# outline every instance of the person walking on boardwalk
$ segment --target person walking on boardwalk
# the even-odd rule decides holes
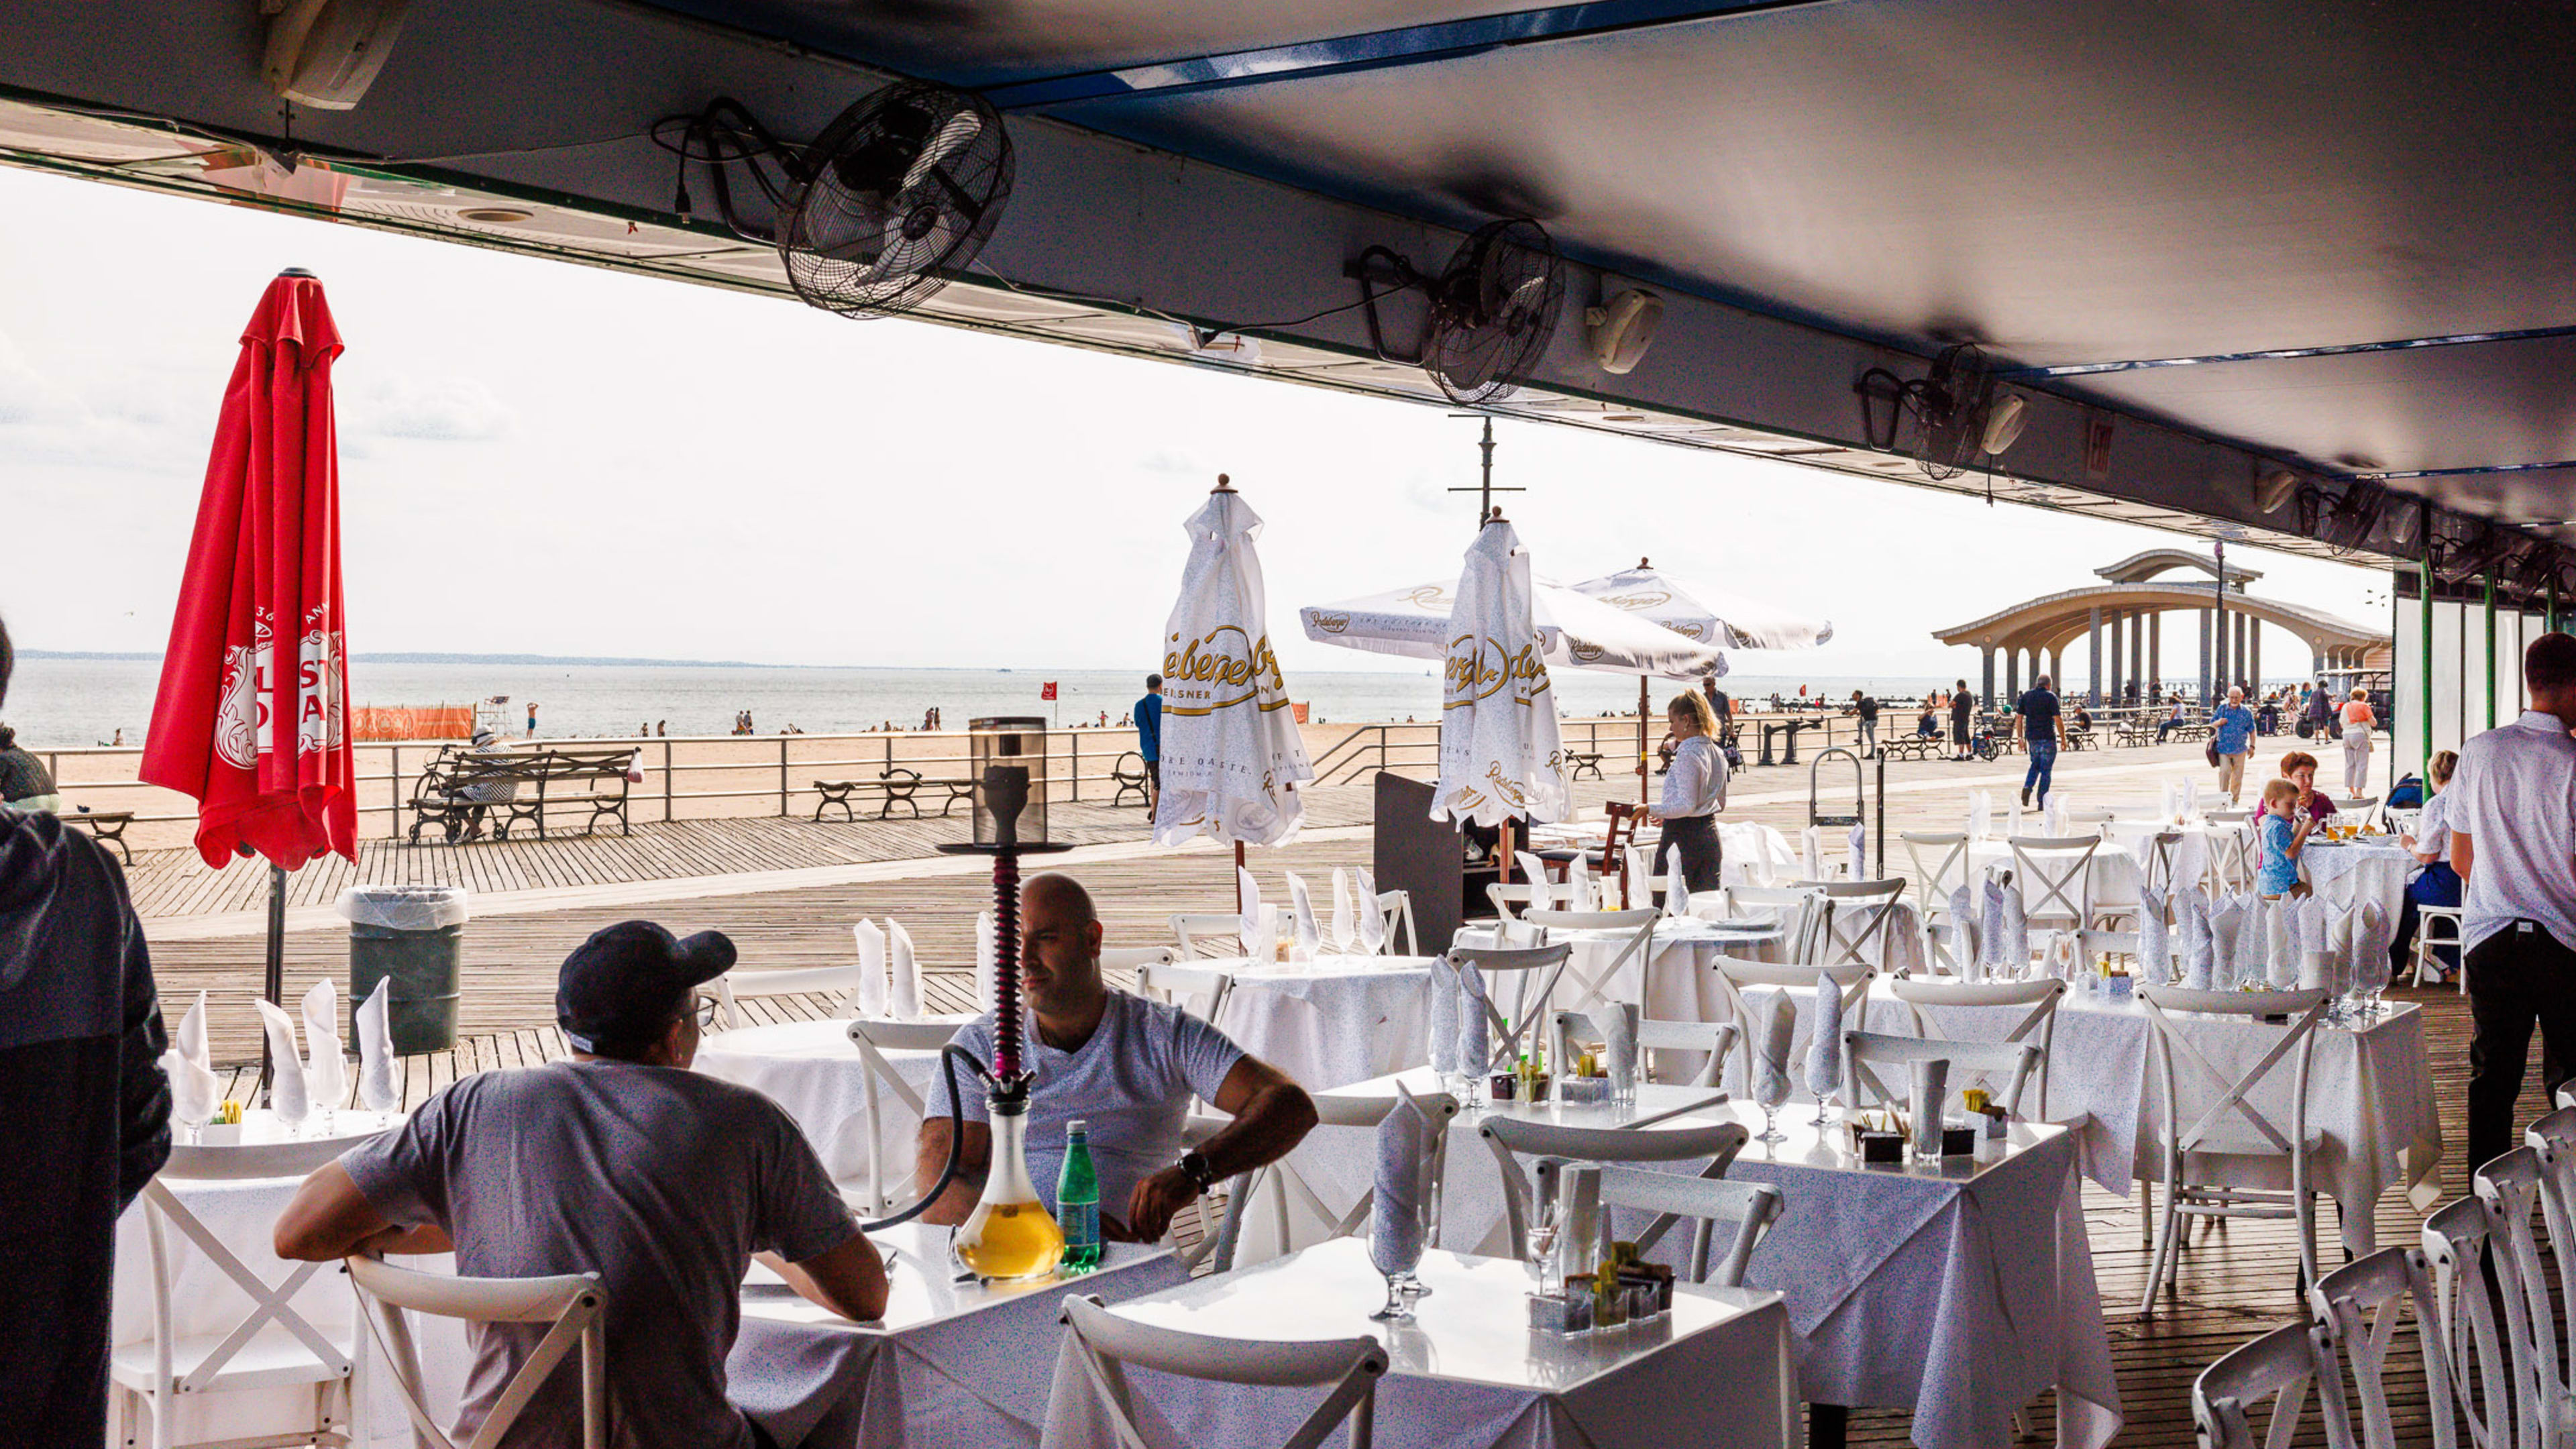
[[[2468,1163],[2481,1165],[2515,1145],[2514,1112],[2522,1088],[2530,1036],[2536,1023],[2543,1036],[2544,1091],[2551,1097],[2576,1071],[2576,917],[2576,725],[2576,636],[2552,631],[2534,640],[2525,651],[2524,680],[2530,707],[2514,721],[2463,743],[2448,794],[2455,799],[2446,811],[2452,865],[2464,882],[2462,930],[2473,1030],[2467,1103]]]
[[[2036,678],[2032,687],[2014,703],[2014,728],[2016,736],[2024,741],[2029,763],[2021,793],[2024,806],[2032,804],[2035,789],[2038,804],[2044,807],[2052,782],[2053,767],[2058,753],[2065,742],[2065,728],[2060,699],[2051,688],[2050,676],[2043,674]]]
[[[1975,701],[1968,689],[1967,682],[1961,678],[1951,696],[1950,707],[1951,734],[1954,747],[1953,761],[1963,761],[1970,759],[1970,731]]]
[[[1159,763],[1159,729],[1163,704],[1163,677],[1158,673],[1148,675],[1145,682],[1146,694],[1135,703],[1132,711],[1138,738],[1138,750],[1148,781],[1148,816],[1158,811],[1160,786]]]

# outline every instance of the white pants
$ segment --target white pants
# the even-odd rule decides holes
[[[2366,794],[2371,752],[2370,730],[2367,726],[2355,724],[2345,727],[2343,736],[2344,778],[2347,798],[2357,798]]]

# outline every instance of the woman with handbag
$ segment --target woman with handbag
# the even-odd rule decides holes
[[[2355,685],[2339,713],[2347,798],[2360,797],[2367,792],[2370,761],[2372,751],[2371,732],[2377,721],[2365,688]]]
[[[1649,821],[1663,828],[1651,868],[1657,881],[1666,878],[1668,857],[1677,853],[1686,889],[1693,893],[1721,888],[1721,849],[1714,816],[1724,806],[1728,769],[1713,741],[1716,725],[1714,714],[1704,697],[1694,690],[1675,695],[1668,705],[1668,723],[1677,745],[1659,801],[1648,814]]]

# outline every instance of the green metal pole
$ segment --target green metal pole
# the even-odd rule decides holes
[[[2486,728],[2491,730],[2497,727],[2495,700],[2496,669],[2495,654],[2497,640],[2496,617],[2496,589],[2494,572],[2490,570],[2484,576],[2484,611],[2486,660],[2482,675],[2486,688]]]
[[[2433,697],[2434,665],[2431,649],[2434,630],[2434,576],[2429,557],[2419,566],[2421,629],[2420,647],[2421,701],[2419,712],[2420,717],[2421,757],[2427,770],[2433,753],[2434,730],[2432,701]]]

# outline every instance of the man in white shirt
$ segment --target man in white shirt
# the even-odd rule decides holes
[[[2576,737],[2576,636],[2553,632],[2535,639],[2525,652],[2524,676],[2531,707],[2511,724],[2479,735],[2463,745],[2447,811],[2452,864],[2465,883],[2462,926],[2474,1027],[2468,1095],[2468,1163],[2473,1170],[2516,1144],[2513,1118],[2535,1020],[2542,1032],[2544,1089],[2553,1097],[2576,1059]]]

